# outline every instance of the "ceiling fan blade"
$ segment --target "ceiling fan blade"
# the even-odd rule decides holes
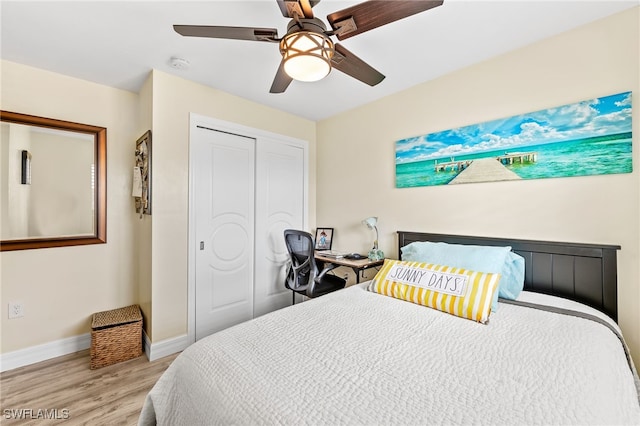
[[[371,86],[375,86],[383,80],[385,76],[376,70],[351,52],[339,44],[335,44],[334,48],[335,50],[331,63],[332,67]]]
[[[270,93],[283,93],[288,87],[293,80],[284,70],[284,61],[282,61],[278,69],[270,90]]]
[[[336,32],[338,39],[342,40],[424,11],[439,6],[443,4],[443,0],[370,0],[351,7],[335,12],[326,17],[331,26]]]
[[[309,19],[314,17],[312,9],[320,0],[276,0],[284,17],[290,18],[294,18],[295,13],[301,18],[309,18]]]
[[[272,28],[231,27],[229,26],[210,26],[188,25],[174,25],[174,30],[178,33],[184,36],[230,39],[259,41],[278,42],[277,34],[277,30]]]

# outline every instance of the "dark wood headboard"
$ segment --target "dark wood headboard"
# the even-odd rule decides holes
[[[554,295],[577,301],[593,307],[605,313],[617,322],[617,251],[621,246],[611,245],[555,242],[438,234],[398,231],[398,258],[401,259],[401,249],[407,244],[418,241],[443,242],[457,244],[496,246],[511,246],[513,251],[525,258],[525,277],[524,290]]]

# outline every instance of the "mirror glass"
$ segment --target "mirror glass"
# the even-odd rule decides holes
[[[0,126],[0,219],[0,246],[3,251],[12,250],[102,243],[106,242],[106,128],[2,111]]]

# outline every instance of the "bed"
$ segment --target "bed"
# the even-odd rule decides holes
[[[138,424],[180,425],[213,424],[512,424],[640,424],[639,380],[617,324],[616,255],[619,246],[515,240],[406,232],[398,232],[399,259],[405,246],[423,241],[492,247],[508,246],[524,260],[524,289],[516,300],[498,300],[499,307],[484,324],[414,303],[371,292],[372,282],[363,283],[256,318],[202,339],[185,350],[163,374],[145,400]]]

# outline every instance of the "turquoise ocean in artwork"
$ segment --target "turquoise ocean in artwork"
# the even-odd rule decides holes
[[[632,145],[631,132],[619,134],[587,138],[560,142],[531,145],[524,147],[512,147],[507,153],[512,154],[519,152],[537,152],[537,162],[522,164],[518,163],[504,166],[524,179],[531,179],[555,177],[568,177],[590,175],[628,173],[632,172]],[[396,187],[401,188],[420,186],[441,185],[449,183],[459,173],[455,171],[435,171],[436,162],[441,163],[452,161],[451,157],[396,164]],[[471,160],[481,158],[494,158],[505,154],[504,149],[486,152],[454,156],[455,161]]]

